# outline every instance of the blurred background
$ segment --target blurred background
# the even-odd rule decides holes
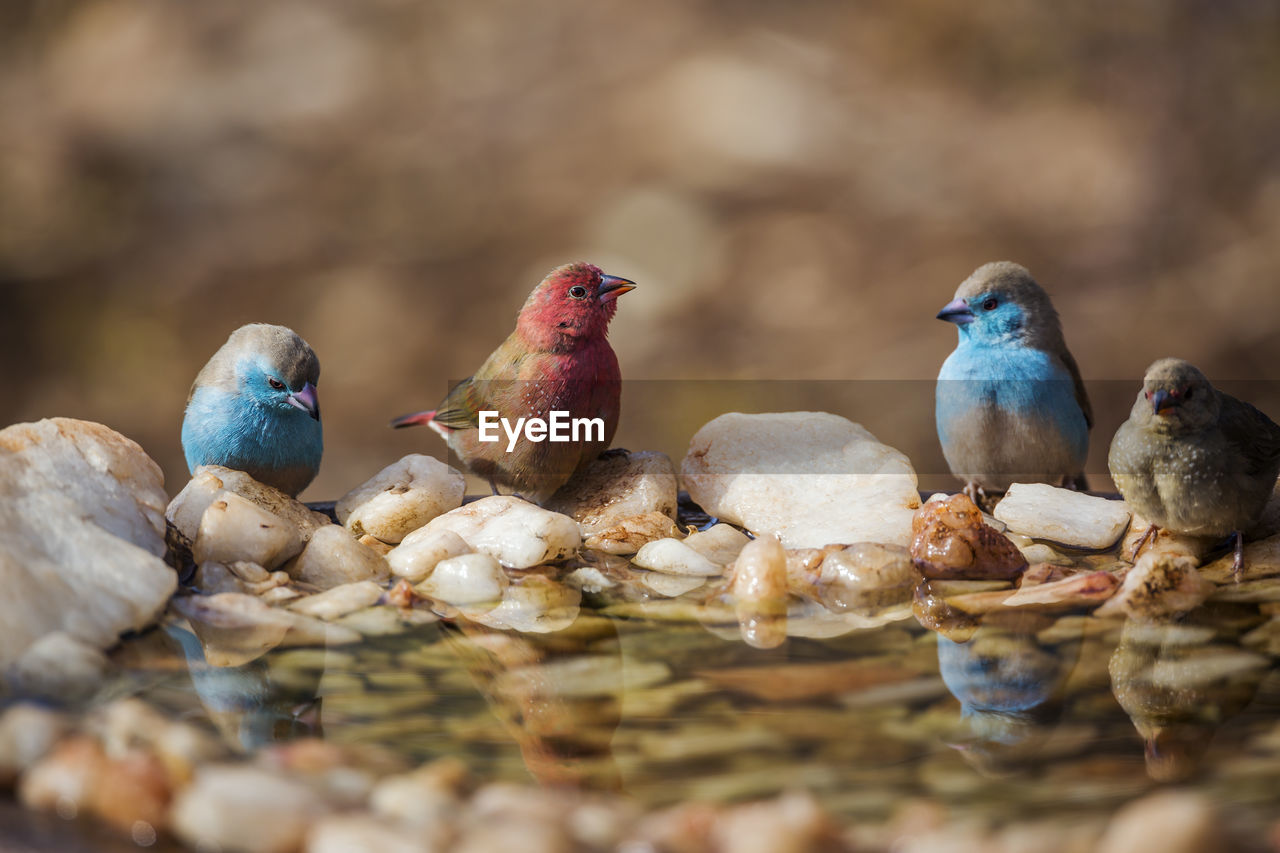
[[[1025,263],[1053,296],[1098,410],[1090,472],[1105,487],[1105,450],[1152,359],[1173,353],[1193,360],[1215,380],[1237,380],[1273,418],[1280,410],[1280,20],[1280,6],[1244,0],[1087,0],[1063,5],[1020,0],[880,0],[561,2],[378,0],[182,3],[171,0],[11,0],[0,7],[0,424],[60,415],[99,420],[138,440],[165,469],[171,494],[187,479],[177,435],[193,376],[234,327],[251,320],[288,324],[321,356],[326,461],[305,498],[334,498],[408,451],[445,452],[433,433],[387,429],[390,416],[432,406],[508,334],[525,295],[552,265],[586,258],[641,285],[623,299],[611,335],[627,380],[618,445],[682,455],[695,429],[719,411],[817,408],[848,415],[912,457],[926,487],[951,487],[933,430],[932,381],[956,334],[933,316],[976,265],[1001,258]]]

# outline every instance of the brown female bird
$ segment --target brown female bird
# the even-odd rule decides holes
[[[1134,550],[1134,558],[1159,527],[1184,535],[1220,538],[1235,534],[1235,571],[1243,567],[1242,531],[1257,523],[1280,475],[1280,427],[1258,409],[1214,388],[1202,372],[1186,361],[1168,357],[1150,365],[1128,420],[1118,429],[1111,444],[1108,463],[1113,479],[1128,505],[1152,523]]]

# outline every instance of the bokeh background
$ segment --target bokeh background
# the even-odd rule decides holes
[[[320,353],[327,454],[307,498],[333,498],[408,451],[444,452],[434,434],[386,429],[388,417],[432,405],[508,334],[523,297],[553,264],[588,258],[642,286],[624,299],[611,336],[629,381],[618,443],[681,455],[696,427],[722,409],[824,408],[852,417],[913,457],[927,487],[949,486],[932,427],[932,379],[956,336],[932,316],[976,265],[1002,257],[1026,263],[1053,295],[1099,412],[1090,471],[1105,486],[1105,450],[1149,361],[1171,353],[1192,359],[1217,380],[1242,380],[1274,417],[1280,362],[1280,6],[1248,0],[1035,0],[693,1],[235,0],[13,0],[0,6],[0,423],[63,415],[100,420],[135,438],[165,467],[171,492],[186,480],[177,434],[191,378],[235,326],[254,320],[290,324]]]

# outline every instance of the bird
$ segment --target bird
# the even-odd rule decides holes
[[[621,376],[617,358],[608,341],[607,328],[617,309],[617,298],[637,287],[633,281],[607,274],[591,263],[575,262],[554,268],[532,291],[518,314],[516,328],[472,376],[455,385],[437,409],[398,417],[390,423],[395,428],[426,424],[441,435],[468,470],[488,482],[495,495],[504,489],[536,503],[542,503],[575,474],[609,447],[619,421]],[[603,427],[578,441],[559,442],[526,440],[511,442],[502,434],[499,441],[480,441],[480,413],[493,412],[513,422],[518,418],[548,418],[553,411],[567,412],[570,418],[602,418]]]
[[[314,478],[322,461],[323,443],[317,386],[320,370],[319,360],[310,346],[292,330],[280,325],[250,324],[236,329],[199,372],[189,394],[180,438],[190,472],[202,465],[217,465],[246,472],[255,479],[295,498]]]
[[[1220,539],[1233,535],[1235,547],[1234,567],[1237,574],[1243,569],[1243,532],[1258,522],[1280,476],[1280,426],[1254,406],[1216,389],[1197,367],[1179,358],[1162,358],[1149,367],[1128,419],[1117,429],[1109,449],[1108,465],[1113,479],[1126,503],[1151,524],[1134,547],[1133,560],[1160,528],[1181,535]]]
[[[959,343],[940,368],[935,395],[935,422],[940,442],[950,471],[965,483],[964,491],[980,506],[988,491],[1004,493],[1013,482],[1043,482],[1082,490],[1088,488],[1083,472],[1093,420],[1092,409],[1076,362],[1066,345],[1057,314],[1048,296],[1023,265],[1006,261],[983,264],[960,285],[953,300],[938,311],[937,318],[957,325]]]

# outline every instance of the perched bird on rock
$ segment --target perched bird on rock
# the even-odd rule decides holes
[[[488,481],[495,494],[503,487],[535,502],[543,502],[580,469],[608,448],[618,424],[621,380],[617,359],[606,338],[608,326],[617,309],[616,299],[636,287],[633,282],[603,273],[597,266],[580,262],[553,269],[530,294],[518,316],[516,328],[472,376],[455,386],[436,410],[403,416],[391,422],[395,428],[425,423],[442,435],[468,469]],[[533,440],[527,431],[514,438],[494,421],[502,417],[513,430],[521,417],[548,419],[552,412],[566,412],[568,418],[601,419],[600,428],[584,427],[569,441]],[[481,414],[489,411],[487,434],[497,441],[481,441]]]
[[[320,370],[319,361],[310,346],[288,327],[252,323],[236,329],[198,374],[189,395],[181,435],[183,448],[190,471],[209,463],[239,470],[294,497],[314,479],[322,459],[323,440],[316,386]]]
[[[1214,388],[1201,371],[1184,360],[1166,357],[1149,366],[1129,419],[1118,428],[1110,448],[1108,462],[1111,474],[1126,503],[1152,524],[1134,550],[1134,558],[1159,527],[1181,535],[1220,538],[1235,534],[1235,569],[1243,568],[1242,532],[1258,522],[1280,474],[1280,427],[1258,409]]]
[[[1086,489],[1083,472],[1092,420],[1090,404],[1076,363],[1065,343],[1057,314],[1049,298],[1024,267],[1007,261],[982,265],[960,285],[953,299],[936,316],[958,326],[958,345],[941,367],[936,388],[936,427],[950,471],[966,483],[965,490],[975,501],[988,490],[1002,492],[1015,482],[1044,482]]]

